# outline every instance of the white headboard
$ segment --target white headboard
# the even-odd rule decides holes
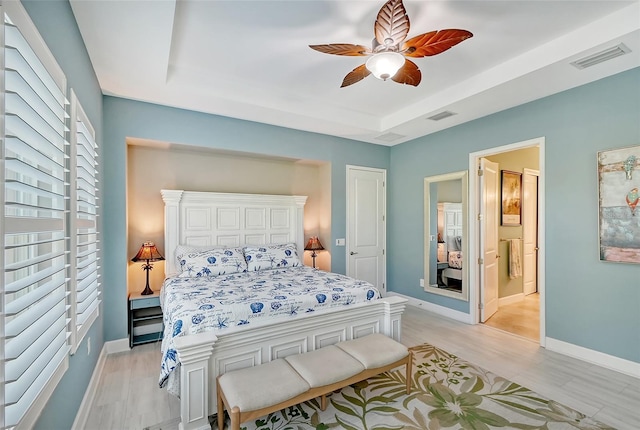
[[[273,243],[296,243],[300,257],[304,251],[304,239],[303,216],[307,196],[293,196],[202,192],[193,192],[181,190],[160,190],[165,204],[165,228],[164,233],[165,259],[165,275],[176,273],[178,270],[175,252],[177,245],[216,246],[232,246],[255,245]]]

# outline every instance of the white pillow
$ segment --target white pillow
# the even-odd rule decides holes
[[[213,249],[220,248],[213,245],[178,245],[175,250],[175,254],[178,266],[180,268],[180,261],[182,257],[186,254],[195,253]]]
[[[287,244],[252,246],[245,246],[243,249],[247,265],[247,271],[255,271],[269,269],[302,266],[298,256],[296,244],[290,243]]]
[[[179,277],[206,277],[243,272],[247,272],[247,265],[241,248],[215,248],[202,251],[189,253],[182,255],[179,259],[180,272]]]

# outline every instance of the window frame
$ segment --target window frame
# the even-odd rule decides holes
[[[69,87],[64,73],[20,1],[0,2],[1,21],[0,26],[0,69],[0,128],[2,132],[0,139],[0,177],[2,181],[0,188],[0,198],[3,203],[0,207],[0,228],[2,240],[2,251],[0,255],[0,292],[2,296],[0,302],[0,336],[3,340],[0,344],[0,429],[16,425],[15,429],[32,428],[69,367],[69,358],[77,349],[99,316],[101,303],[100,232],[100,220],[101,210],[97,200],[95,209],[96,247],[97,296],[82,327],[78,327],[76,314],[77,302],[77,229],[82,223],[77,223],[77,195],[74,188],[77,180],[75,159],[77,138],[76,120],[80,117],[95,141],[95,131],[75,94]],[[7,331],[6,310],[7,282],[4,275],[7,265],[6,250],[9,243],[6,238],[20,228],[25,230],[25,223],[33,222],[34,232],[38,232],[38,225],[60,223],[41,218],[36,211],[33,221],[12,217],[8,219],[5,205],[7,170],[5,162],[7,156],[6,109],[6,67],[5,58],[8,49],[5,45],[5,16],[16,27],[62,95],[59,101],[64,111],[64,143],[63,182],[64,205],[62,229],[56,228],[58,232],[62,231],[65,264],[64,275],[65,312],[56,318],[64,318],[64,326],[58,336],[64,333],[66,339],[58,351],[60,361],[50,374],[47,382],[41,385],[31,385],[39,388],[32,401],[18,419],[18,423],[8,423],[5,393],[7,389],[6,374],[7,359],[6,338]],[[34,165],[38,171],[46,161],[41,158]],[[96,163],[95,180],[99,182],[100,170]],[[99,147],[95,146],[95,156],[99,157]],[[99,186],[95,194],[99,199]]]

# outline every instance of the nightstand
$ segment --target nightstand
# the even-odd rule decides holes
[[[163,314],[160,306],[159,293],[155,292],[151,295],[142,295],[139,293],[133,293],[129,295],[128,308],[129,332],[129,341],[130,347],[141,344],[161,340],[163,336]]]
[[[444,269],[448,267],[448,262],[439,262],[438,260],[437,265],[437,281],[438,287],[442,287],[446,286],[443,279],[442,278],[442,273]]]

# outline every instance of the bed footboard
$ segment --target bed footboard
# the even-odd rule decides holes
[[[401,317],[408,299],[392,296],[372,302],[349,306],[337,311],[310,313],[294,319],[270,323],[247,330],[232,332],[223,332],[216,335],[210,332],[180,337],[174,340],[180,363],[180,376],[181,430],[210,429],[208,416],[214,414],[217,409],[216,388],[216,378],[227,371],[261,364],[293,354],[299,354],[339,342],[353,339],[374,333],[382,333],[398,341],[401,341]]]

